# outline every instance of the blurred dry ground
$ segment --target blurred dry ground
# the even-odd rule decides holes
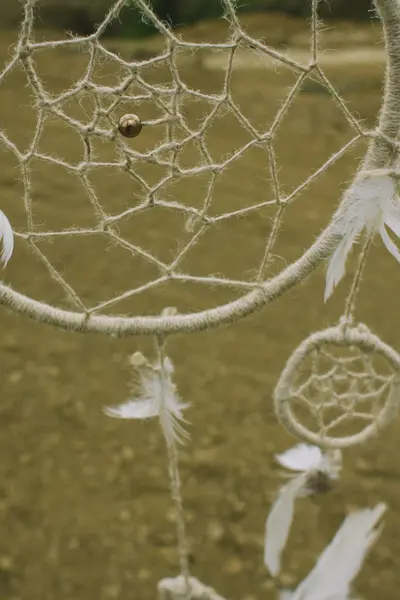
[[[102,407],[125,400],[131,380],[126,357],[137,349],[150,355],[153,343],[143,337],[122,340],[58,331],[2,309],[0,313],[1,422],[0,553],[0,600],[153,600],[157,581],[178,571],[174,524],[169,494],[164,444],[156,424],[114,421],[103,414]],[[324,273],[322,267],[307,281],[255,315],[233,325],[199,334],[175,336],[168,344],[180,393],[192,405],[187,412],[192,438],[181,451],[182,485],[190,542],[193,574],[231,600],[274,598],[274,586],[261,562],[265,518],[281,480],[273,456],[294,442],[278,425],[272,409],[272,390],[290,352],[311,331],[334,324],[342,312],[349,276],[326,306],[323,302]],[[299,501],[295,528],[284,558],[284,584],[291,585],[304,576],[350,509],[384,501],[389,504],[386,527],[359,580],[358,590],[367,599],[397,600],[400,581],[397,559],[400,549],[400,474],[397,448],[400,429],[397,422],[377,442],[346,452],[343,479],[327,496]],[[355,135],[325,89],[310,80],[298,94],[279,129],[275,145],[283,194],[291,191]],[[88,305],[100,302],[155,274],[142,261],[101,238],[85,237],[42,241],[39,248]],[[301,255],[325,226],[366,147],[360,142],[311,184],[288,209],[267,276],[273,274]],[[215,273],[251,280],[262,255],[274,214],[266,208],[212,228],[187,257],[191,272],[201,275]],[[33,161],[31,170],[34,219],[38,232],[94,223],[92,207],[72,175],[63,169]],[[399,270],[393,259],[376,242],[365,274],[356,314],[388,343],[398,347],[398,308]],[[246,116],[259,127],[268,127],[296,78],[290,70],[276,65],[255,70],[242,65],[232,75],[232,94]],[[215,191],[214,211],[222,213],[267,199],[272,194],[266,151],[254,147],[222,175]],[[376,57],[369,62],[328,64],[325,71],[357,117],[372,128],[380,105],[384,63]],[[227,290],[191,285],[161,287],[114,307],[118,313],[153,314],[172,304],[181,311],[200,310],[232,299]],[[66,307],[63,291],[20,237],[12,261],[2,275],[6,283],[34,298]],[[0,88],[0,127],[23,149],[32,138],[36,116],[29,87],[22,73],[11,74]],[[125,223],[124,233],[167,261],[182,245],[183,219],[156,210]],[[82,73],[88,58],[83,51],[54,50],[37,55],[37,66],[49,90],[66,90]],[[1,149],[0,204],[18,231],[26,230],[22,179],[13,155]],[[114,214],[141,200],[135,183],[124,175],[104,168],[92,181],[107,212]],[[48,120],[40,149],[72,162],[81,159],[81,148],[75,133],[58,120]],[[246,133],[233,117],[225,113],[209,129],[207,141],[216,161],[244,143]],[[323,34],[323,48],[343,48],[349,32],[366,47],[378,48],[379,26],[338,25]],[[221,89],[224,70],[182,61],[181,76],[192,87],[210,92]],[[200,177],[184,179],[167,194],[194,206],[203,199],[206,182]],[[297,50],[303,50],[308,23],[268,17],[269,32],[297,31]],[[149,127],[133,142],[143,149],[159,143],[163,136],[157,127]],[[152,83],[171,81],[168,68],[160,66],[144,74]],[[15,33],[3,33],[0,42],[1,61],[7,62]],[[138,53],[137,45],[110,40],[108,44],[126,56]],[[187,119],[192,122],[204,115],[205,107],[199,102],[187,104]],[[120,74],[104,63],[98,76],[103,82],[116,81]],[[137,165],[150,182],[161,176],[150,166]],[[154,117],[154,107],[145,103],[139,107],[144,118]],[[204,25],[188,35],[208,37]],[[76,104],[70,111],[78,116],[86,107]],[[216,26],[210,25],[209,40],[216,36]],[[195,150],[188,150],[187,161],[194,161]],[[111,150],[98,146],[99,155]]]
[[[46,25],[57,29],[61,28],[82,34],[86,28],[89,34],[110,7],[110,0],[36,0],[36,9],[39,14],[39,26]],[[169,2],[162,0],[153,0],[151,4],[159,15],[163,12],[168,14],[176,12],[180,23],[194,22],[207,17],[215,17],[218,12],[218,0],[176,0]],[[326,19],[338,18],[366,20],[372,8],[371,0],[353,0],[350,4],[345,0],[330,0],[329,4],[320,2],[319,12]],[[253,12],[257,11],[278,10],[292,15],[303,16],[309,14],[310,6],[302,0],[248,0],[239,9]],[[0,27],[5,29],[15,26],[19,23],[22,12],[22,4],[17,0],[3,0],[0,4]],[[128,4],[123,14],[125,18],[139,19],[138,14],[131,10],[135,3]],[[115,30],[132,31],[132,21],[125,27],[118,27],[118,22],[114,23]],[[141,30],[140,25],[133,28],[137,31]]]

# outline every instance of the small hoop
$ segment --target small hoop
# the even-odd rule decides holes
[[[302,342],[290,357],[281,375],[274,392],[274,405],[276,414],[279,421],[289,432],[298,438],[312,444],[327,448],[344,448],[363,443],[378,435],[396,416],[399,403],[400,387],[400,355],[391,347],[378,338],[365,325],[361,324],[355,327],[339,325],[313,334]],[[301,369],[307,358],[314,352],[320,352],[324,346],[328,344],[337,348],[355,348],[363,355],[369,355],[374,354],[383,357],[393,372],[391,376],[386,378],[388,390],[386,401],[372,421],[356,434],[339,437],[330,436],[324,432],[316,433],[305,426],[297,420],[290,405],[296,396],[294,385]],[[356,382],[357,373],[353,373],[354,377],[353,383]],[[335,367],[328,373],[334,375]],[[376,398],[381,394],[376,390]],[[351,389],[348,397],[351,398]]]

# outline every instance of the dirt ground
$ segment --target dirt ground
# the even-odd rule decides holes
[[[119,422],[103,415],[102,407],[124,402],[130,386],[128,355],[137,350],[151,355],[152,343],[146,338],[116,339],[58,331],[2,309],[0,313],[0,366],[1,380],[0,475],[0,600],[154,600],[157,580],[179,573],[173,516],[169,492],[164,444],[156,423]],[[321,268],[306,282],[260,312],[234,325],[195,335],[178,335],[169,341],[169,353],[176,366],[176,379],[182,398],[192,403],[187,412],[192,437],[181,452],[182,478],[193,574],[231,600],[275,598],[274,586],[262,563],[265,518],[281,480],[273,456],[295,442],[278,424],[272,408],[272,392],[288,355],[309,332],[334,324],[342,312],[349,276],[329,302],[323,305],[324,272]],[[299,501],[294,530],[284,557],[284,584],[291,585],[303,578],[350,509],[385,501],[389,506],[385,528],[358,581],[357,590],[367,599],[397,600],[400,581],[398,558],[400,550],[400,478],[397,423],[373,443],[346,452],[343,476],[331,494]],[[327,93],[310,81],[298,95],[278,133],[276,149],[283,191],[289,192],[353,136],[344,118]],[[140,260],[96,237],[42,241],[39,247],[88,305],[97,304],[155,274]],[[310,186],[288,210],[270,269],[272,274],[303,253],[326,224],[366,147],[358,144]],[[273,214],[264,210],[214,228],[194,249],[185,265],[198,275],[215,273],[250,280],[261,257]],[[71,174],[38,162],[32,164],[32,192],[35,222],[39,231],[93,223],[93,210]],[[388,343],[398,347],[399,266],[376,242],[366,270],[356,315]],[[289,70],[267,67],[263,70],[238,69],[232,81],[233,94],[244,112],[260,127],[271,122],[295,77]],[[248,153],[222,176],[215,192],[215,213],[228,211],[271,197],[266,153],[258,147]],[[328,65],[327,72],[353,112],[368,126],[373,126],[380,103],[383,71],[382,61]],[[181,312],[220,304],[233,297],[224,290],[184,284],[159,288],[114,307],[118,313],[153,314],[167,306],[177,306]],[[65,306],[63,291],[20,238],[11,261],[2,275],[5,282],[34,298]],[[22,75],[15,73],[0,86],[0,126],[22,148],[31,139],[35,117],[30,92]],[[185,240],[182,219],[160,211],[124,223],[124,233],[166,261]],[[19,232],[26,230],[22,183],[15,160],[3,148],[0,175],[0,205]],[[64,90],[81,74],[86,59],[83,53],[52,52],[42,54],[38,63],[48,88]],[[107,211],[113,214],[137,202],[138,188],[127,176],[104,169],[93,181]],[[226,114],[210,128],[208,140],[216,161],[243,142],[244,131]],[[41,149],[74,161],[81,154],[77,141],[62,123],[49,121]],[[196,69],[181,67],[184,80],[202,90],[219,90],[224,73],[203,65]],[[195,207],[204,194],[205,180],[189,178],[167,193]],[[136,142],[142,147],[159,142],[161,134],[156,127],[146,129]],[[6,62],[14,33],[0,39],[1,60]],[[194,103],[188,105],[188,119],[197,119],[205,108]],[[166,82],[168,73],[160,67],[147,77]],[[142,169],[149,181],[159,176],[152,168]],[[151,114],[152,106],[142,105],[143,115]],[[270,30],[283,31],[280,21]],[[370,42],[376,46],[376,26]]]

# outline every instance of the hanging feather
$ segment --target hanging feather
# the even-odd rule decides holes
[[[292,594],[291,600],[349,600],[352,582],[358,574],[368,551],[375,542],[381,531],[381,528],[377,528],[377,524],[386,510],[386,505],[382,503],[371,509],[360,510],[347,516],[330,544],[322,553],[314,568]]]
[[[162,365],[158,364],[149,364],[146,360],[139,361],[137,357],[132,363],[139,378],[136,383],[135,396],[117,407],[108,407],[104,409],[108,416],[124,419],[146,419],[158,417],[166,440],[168,445],[172,445],[176,442],[182,442],[188,435],[182,424],[186,422],[183,417],[183,410],[189,405],[181,402],[177,394],[176,387],[172,381],[173,365],[169,359],[165,358]]]
[[[294,515],[294,508],[295,500],[301,496],[324,492],[330,490],[330,480],[338,477],[342,465],[340,450],[336,450],[324,452],[317,446],[300,443],[275,457],[278,463],[286,468],[301,474],[294,477],[291,482],[280,489],[278,496],[267,518],[265,533],[264,556],[264,563],[275,578],[280,570],[281,555],[286,545]]]
[[[0,264],[1,262],[5,268],[12,255],[14,247],[14,236],[12,228],[10,223],[8,219],[4,213],[0,209],[0,241],[3,247],[0,257]]]
[[[329,298],[335,288],[344,275],[347,257],[355,241],[365,228],[367,235],[379,233],[384,244],[389,252],[400,262],[400,251],[387,233],[386,226],[397,236],[400,237],[400,201],[396,193],[395,182],[389,175],[370,176],[356,182],[349,191],[347,208],[341,218],[342,224],[342,239],[329,260],[326,275],[326,284],[324,297],[325,301]]]
[[[295,501],[301,494],[303,488],[307,480],[308,473],[304,473],[295,478],[279,490],[278,496],[267,518],[265,530],[264,557],[264,564],[268,569],[272,576],[276,577],[280,571],[281,555],[286,545],[292,523],[294,512],[294,505]]]
[[[308,472],[308,478],[300,495],[306,495],[325,492],[331,489],[331,480],[338,478],[342,465],[342,455],[339,449],[323,451],[319,447],[307,444],[301,443],[289,449],[283,453],[275,456],[277,462],[287,469],[297,472]]]

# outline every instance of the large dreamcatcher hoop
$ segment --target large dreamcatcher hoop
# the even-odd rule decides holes
[[[384,29],[387,59],[386,87],[378,127],[373,131],[366,131],[349,111],[318,63],[317,40],[317,2],[313,2],[311,61],[304,65],[251,37],[242,29],[231,0],[222,0],[232,31],[231,41],[213,46],[230,52],[225,86],[221,94],[213,96],[191,88],[180,80],[175,54],[184,50],[194,51],[208,49],[214,45],[185,42],[159,20],[144,0],[135,0],[135,4],[147,19],[152,22],[168,43],[166,51],[153,59],[126,61],[102,45],[100,38],[108,25],[125,5],[125,0],[118,0],[95,32],[87,37],[36,43],[33,38],[34,0],[26,0],[24,18],[19,39],[10,62],[0,74],[0,83],[17,67],[23,71],[35,96],[39,119],[30,147],[24,152],[1,130],[0,141],[5,150],[11,153],[21,167],[26,194],[27,231],[17,233],[28,244],[74,304],[74,310],[68,310],[36,300],[17,291],[8,285],[0,282],[0,304],[36,320],[69,330],[100,333],[110,335],[163,334],[199,331],[238,320],[261,308],[302,281],[329,257],[343,239],[343,223],[346,219],[349,200],[346,195],[331,222],[318,238],[301,257],[272,278],[266,279],[263,271],[285,211],[295,196],[357,140],[368,139],[369,147],[361,168],[365,172],[389,168],[398,144],[396,140],[400,118],[399,92],[400,88],[400,47],[398,43],[400,17],[396,0],[375,0]],[[234,154],[221,164],[213,163],[202,146],[204,165],[185,169],[179,165],[179,152],[186,143],[201,141],[210,122],[220,107],[224,106],[233,111],[253,139],[239,151],[255,145],[264,145],[271,159],[271,174],[276,212],[271,233],[267,241],[259,278],[255,281],[231,281],[218,277],[193,277],[178,270],[178,263],[206,229],[214,226],[220,221],[208,214],[213,187],[211,182],[202,210],[198,210],[179,201],[169,202],[156,197],[160,188],[174,179],[205,172],[209,173],[212,181],[241,153]],[[310,75],[318,77],[337,103],[355,134],[352,140],[287,197],[281,198],[276,178],[273,145],[276,128],[303,82]],[[87,235],[100,236],[149,262],[160,272],[155,279],[94,306],[86,306],[39,248],[43,236],[59,239],[62,235]],[[256,49],[267,60],[281,61],[298,75],[294,86],[280,110],[270,130],[262,132],[255,130],[229,97],[229,84],[235,50],[240,47]],[[29,162],[37,159],[47,164],[64,168],[80,180],[92,203],[96,214],[97,224],[86,230],[68,229],[62,232],[36,232],[34,225],[30,195]],[[103,310],[126,298],[162,284],[194,280],[202,284],[238,287],[240,297],[214,308],[166,316],[120,316],[118,312],[104,314]],[[92,141],[98,137],[115,146],[119,159],[113,165],[139,180],[134,166],[143,163],[159,165],[166,169],[165,178],[154,186],[139,177],[143,192],[143,202],[118,215],[109,215],[102,209],[90,180],[91,171],[102,167],[92,152]],[[171,263],[163,262],[142,249],[135,241],[127,243],[118,232],[117,225],[143,212],[158,208],[178,212],[196,220],[200,227]],[[143,97],[152,99],[162,111],[162,117],[143,123],[145,127],[165,125],[168,142],[148,152],[141,152],[132,148],[119,138],[121,127],[114,113],[122,102],[136,102]],[[36,69],[34,55],[45,50],[65,47],[86,47],[90,58],[86,74],[67,91],[55,96],[47,90]],[[84,143],[84,158],[77,163],[70,164],[39,152],[37,146],[49,116],[62,121],[75,130]],[[98,86],[92,77],[95,57],[104,55],[126,71],[126,78],[115,87]],[[178,104],[184,95],[212,103],[215,107],[197,130],[191,130]],[[97,103],[91,121],[82,122],[69,116],[63,109],[63,102],[84,92],[102,100]],[[155,86],[144,77],[141,70],[161,61],[170,69],[174,80],[171,86]],[[184,139],[174,139],[175,123],[184,129]],[[141,86],[142,96],[129,91],[131,86]],[[258,209],[256,205],[247,207],[242,212]]]

